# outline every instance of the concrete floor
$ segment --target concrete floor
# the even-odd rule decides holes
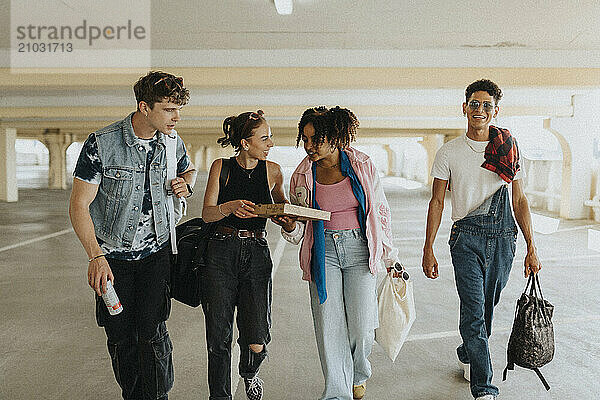
[[[68,191],[26,189],[19,191],[19,203],[0,203],[0,308],[3,314],[0,325],[0,399],[118,399],[120,391],[113,377],[103,331],[95,323],[92,291],[86,283],[86,256],[70,226],[67,214]],[[501,399],[600,399],[600,316],[598,264],[600,254],[587,249],[587,227],[600,227],[592,221],[561,221],[558,232],[547,235],[535,234],[544,269],[540,275],[545,297],[556,306],[554,321],[556,341],[555,359],[541,370],[553,388],[547,393],[533,372],[517,368],[504,383],[500,378],[506,359],[505,353],[516,301],[525,284],[522,274],[524,243],[520,237],[511,278],[496,311],[491,347],[495,374],[494,383],[500,387]],[[456,363],[455,348],[460,342],[457,330],[458,303],[446,240],[450,225],[448,205],[436,244],[436,254],[441,266],[440,279],[429,281],[421,273],[420,262],[428,194],[426,189],[408,190],[389,189],[387,193],[393,212],[395,238],[403,261],[414,279],[415,299],[418,316],[410,335],[395,363],[391,362],[376,344],[371,356],[373,375],[369,381],[366,399],[436,400],[441,399],[470,399],[468,384],[462,378]],[[265,381],[265,399],[317,399],[323,384],[315,343],[306,283],[302,281],[297,261],[298,248],[282,241],[274,225],[269,223],[269,239],[275,263],[272,342],[269,348],[270,356],[261,369],[261,376]],[[202,311],[175,302],[168,324],[174,346],[175,384],[170,399],[207,399],[206,354]],[[200,179],[191,206],[192,214],[199,213],[204,179]],[[234,399],[245,399],[241,384]]]

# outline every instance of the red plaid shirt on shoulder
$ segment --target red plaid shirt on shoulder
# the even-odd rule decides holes
[[[519,152],[516,139],[510,134],[509,130],[490,125],[489,130],[489,142],[485,149],[485,160],[481,167],[496,173],[506,182],[511,183],[520,167],[519,162]]]

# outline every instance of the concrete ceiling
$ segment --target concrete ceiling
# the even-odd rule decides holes
[[[554,50],[600,50],[600,37],[595,30],[600,24],[600,4],[594,0],[572,1],[546,0],[461,1],[327,0],[293,0],[294,12],[286,16],[277,14],[273,0],[206,0],[202,1],[176,0],[164,1],[152,0],[139,3],[151,3],[151,30],[152,48],[165,50],[182,49],[408,49],[512,48]],[[4,10],[0,16],[0,47],[8,49],[10,33],[10,6],[20,1],[0,0],[0,9]],[[78,7],[78,2],[73,0],[45,0],[55,2],[59,6]]]
[[[0,0],[0,76],[0,125],[7,123],[36,129],[68,127],[83,130],[125,114],[132,106],[131,84],[149,69],[163,69],[185,77],[186,84],[192,91],[192,101],[186,109],[186,123],[191,128],[218,128],[223,115],[260,106],[282,127],[293,128],[299,114],[309,104],[342,104],[361,112],[364,128],[429,129],[463,126],[459,107],[465,85],[482,77],[491,78],[506,90],[504,115],[564,116],[572,113],[571,97],[577,90],[596,91],[600,86],[600,36],[594,31],[600,24],[600,4],[597,0],[569,1],[546,0],[444,1],[413,2],[389,0],[293,0],[294,10],[290,16],[277,15],[273,0],[140,0],[128,4],[149,4],[151,13],[151,66],[137,70],[45,69],[41,62],[38,70],[20,73],[9,70],[10,7],[18,6],[20,0]],[[77,0],[38,0],[62,7],[82,7]]]
[[[165,49],[427,49],[433,48],[442,49],[508,47],[535,49],[600,49],[600,37],[595,29],[600,24],[600,6],[597,1],[547,1],[515,0],[491,1],[421,1],[367,0],[359,1],[337,0],[294,0],[294,11],[290,16],[277,15],[273,0],[230,0],[194,2],[182,0],[152,1],[152,48]]]

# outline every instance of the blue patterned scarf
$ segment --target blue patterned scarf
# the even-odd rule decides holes
[[[311,262],[311,271],[312,279],[316,285],[320,304],[322,304],[327,300],[326,284],[325,261],[325,243],[324,222],[321,220],[312,220],[313,234],[313,242]],[[350,178],[352,190],[359,204],[358,215],[358,220],[362,234],[366,237],[366,199],[364,190],[355,173],[345,152],[340,149],[340,166],[342,175]],[[312,168],[313,185],[312,196],[312,207],[319,210],[320,208],[316,200],[316,163],[313,163]]]

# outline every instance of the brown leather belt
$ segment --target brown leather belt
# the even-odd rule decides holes
[[[219,233],[232,236],[236,236],[239,238],[266,238],[267,233],[264,229],[252,230],[243,230],[221,225],[219,225],[215,230],[216,233]]]

